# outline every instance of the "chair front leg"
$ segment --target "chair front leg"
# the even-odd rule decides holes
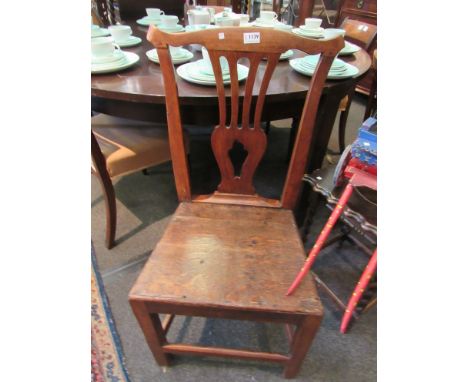
[[[129,302],[142,330],[151,351],[157,363],[161,366],[169,366],[170,360],[168,355],[164,351],[162,347],[163,345],[167,344],[167,341],[165,333],[158,315],[151,315],[147,309],[144,301],[137,300],[133,300],[130,298]]]
[[[307,354],[311,344],[319,328],[322,318],[317,316],[306,316],[298,326],[294,334],[291,346],[290,354],[290,359],[285,365],[283,374],[285,378],[294,378],[300,370],[304,359]]]

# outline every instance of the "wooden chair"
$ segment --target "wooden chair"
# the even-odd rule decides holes
[[[110,249],[115,245],[116,223],[117,216],[115,194],[112,182],[113,178],[125,175],[157,165],[171,160],[167,132],[164,127],[159,128],[155,126],[138,124],[134,122],[101,114],[92,118],[91,144],[92,164],[92,173],[97,176],[102,186],[106,209],[106,247]]]
[[[346,31],[346,39],[359,46],[363,49],[367,51],[376,39],[377,33],[377,26],[360,21],[346,18],[340,27]],[[339,109],[340,114],[339,119],[339,153],[341,154],[344,150],[346,146],[345,144],[346,124],[355,89],[352,89],[352,93],[343,98],[340,104]]]
[[[344,45],[342,37],[324,41],[311,40],[282,31],[257,28],[242,28],[230,27],[179,34],[167,34],[151,26],[147,38],[157,49],[165,85],[168,128],[176,186],[180,205],[129,294],[130,303],[156,361],[162,366],[169,366],[170,354],[184,354],[229,357],[269,361],[284,364],[284,376],[292,379],[298,372],[323,316],[322,306],[312,279],[308,277],[293,296],[285,297],[286,290],[304,261],[304,250],[291,209],[296,205],[310,147],[320,97],[330,65],[337,53]],[[253,176],[266,148],[267,140],[260,123],[267,88],[281,53],[290,48],[302,50],[309,54],[323,53],[319,65],[311,81],[281,199],[267,199],[257,194],[253,184]],[[167,46],[178,46],[201,43],[208,50],[214,69],[219,99],[219,123],[211,135],[211,145],[220,171],[221,181],[215,192],[209,195],[192,195],[189,173],[184,147],[176,77]],[[290,355],[257,351],[197,346],[180,343],[168,343],[166,335],[175,315],[195,316],[282,323],[298,326],[291,338]],[[223,85],[219,57],[224,56],[228,61],[232,80],[229,92],[230,100],[225,99],[227,91]],[[234,145],[241,145],[248,154],[237,173],[229,152]],[[240,85],[237,80],[237,61],[241,58],[249,58],[250,68],[245,84]],[[260,43],[244,45],[244,33],[260,32]],[[160,320],[159,314],[168,314],[163,324]],[[250,107],[255,98],[255,109]]]

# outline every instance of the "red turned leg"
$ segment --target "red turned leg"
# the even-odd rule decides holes
[[[370,280],[375,272],[377,265],[377,248],[373,254],[362,275],[349,301],[343,317],[340,329],[341,333],[345,333],[348,325],[350,321],[355,308],[362,296]]]

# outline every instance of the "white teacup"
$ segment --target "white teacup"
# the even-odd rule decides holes
[[[162,16],[161,17],[161,26],[166,27],[175,27],[177,24],[179,20],[178,16],[172,15],[164,15]]]
[[[318,18],[306,18],[305,21],[305,25],[306,29],[315,29],[319,28],[322,22],[322,19]]]
[[[91,24],[91,31],[95,31],[100,29],[99,25]]]
[[[124,25],[113,25],[108,27],[108,29],[112,36],[116,42],[117,43],[126,41],[132,34],[132,30],[130,26]]]
[[[208,52],[206,48],[202,46],[203,65],[205,70],[210,73],[214,74],[212,65],[210,57]],[[222,73],[226,73],[229,69],[229,65],[227,59],[224,57],[220,57],[220,64],[222,72]]]
[[[107,57],[111,58],[113,55],[116,48],[120,50],[119,46],[115,43],[112,37],[98,37],[91,40],[91,51],[93,59],[103,59]]]
[[[162,16],[160,15],[164,15],[164,11],[158,8],[146,8],[146,11],[149,18],[154,19],[158,19]]]
[[[346,32],[344,29],[330,28],[328,28],[324,30],[326,31],[328,35],[339,35],[343,37],[345,36]]]
[[[275,21],[278,17],[278,15],[273,11],[260,11],[260,16],[261,22],[266,22],[266,23]]]

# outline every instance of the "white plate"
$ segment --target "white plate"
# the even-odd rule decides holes
[[[92,56],[91,63],[93,65],[103,65],[114,64],[118,61],[123,61],[121,60],[126,59],[126,57],[121,50],[117,49],[116,49],[111,55],[99,58],[93,58]]]
[[[353,54],[357,52],[361,49],[360,47],[347,41],[345,41],[345,46],[339,53],[339,55],[348,55]]]
[[[98,74],[109,73],[118,71],[123,70],[130,67],[139,61],[139,57],[137,54],[130,52],[123,52],[125,56],[125,60],[116,63],[102,64],[91,64],[91,74]]]
[[[315,54],[317,55],[308,55],[303,57],[302,60],[305,65],[303,66],[307,66],[313,68],[317,65],[320,58],[320,54]],[[338,70],[346,67],[346,62],[340,59],[336,58],[332,62],[331,66],[331,70]]]
[[[174,56],[171,57],[173,64],[179,64],[184,63],[190,61],[193,57],[193,53],[189,51],[186,49],[182,48],[182,50],[183,54],[179,56],[174,57]],[[157,55],[157,49],[153,49],[148,51],[147,50],[146,54],[149,60],[158,64],[159,64],[159,59]]]
[[[303,37],[305,37],[319,39],[324,37],[323,33],[319,34],[307,34],[300,29],[298,28],[294,28],[296,29],[292,29],[292,31],[293,33]]]
[[[347,68],[346,71],[339,73],[328,73],[327,79],[343,79],[352,77],[359,73],[359,69],[351,65],[346,63]],[[289,60],[289,64],[292,68],[298,72],[307,76],[312,76],[314,71],[304,68],[301,64],[302,58],[297,58],[295,59]]]
[[[180,66],[176,70],[178,75],[185,80],[193,83],[208,86],[216,86],[216,82],[214,79],[209,81],[205,81],[192,78],[189,74],[187,69],[199,63],[195,62],[191,62]],[[237,66],[238,76],[238,80],[241,81],[247,78],[249,68],[243,65],[239,64]],[[230,79],[224,82],[225,85],[230,83]]]
[[[146,16],[142,18],[137,20],[137,24],[144,26],[154,25],[158,25],[161,23],[161,19],[149,19],[148,16]]]
[[[101,28],[97,30],[91,32],[91,38],[103,37],[106,36],[110,35],[110,32],[105,28]]]
[[[142,39],[136,36],[128,36],[130,37],[126,40],[122,42],[117,42],[116,40],[116,44],[123,48],[135,46],[141,43],[142,41]]]

